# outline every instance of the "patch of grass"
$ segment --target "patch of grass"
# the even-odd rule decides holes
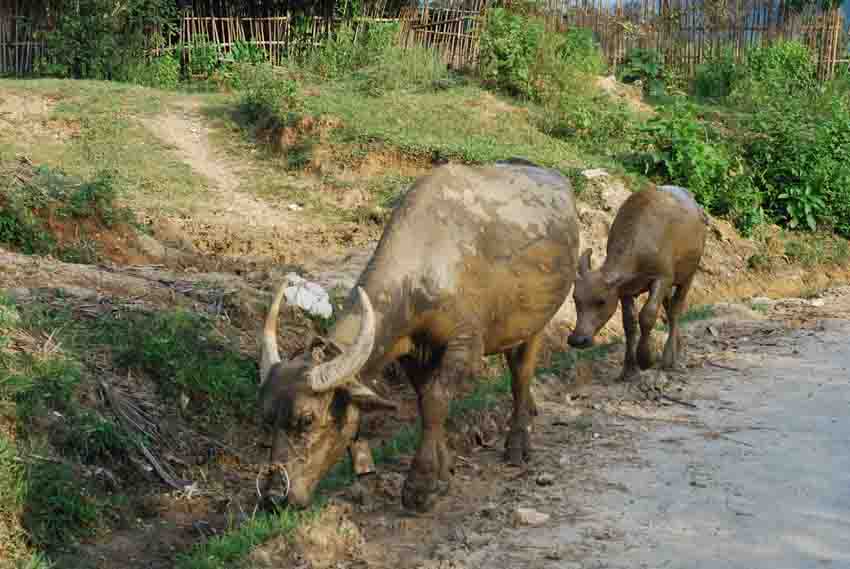
[[[81,538],[93,536],[101,525],[101,511],[108,505],[91,495],[76,479],[70,465],[38,461],[29,463],[26,474],[27,495],[24,513],[24,522],[34,543],[38,548],[50,550],[63,548]]]
[[[785,241],[785,256],[793,263],[809,268],[822,265],[833,265],[840,266],[847,265],[850,260],[850,242],[843,238],[830,234],[817,233],[813,234],[794,234]]]
[[[142,121],[164,110],[177,94],[119,83],[95,81],[50,80],[0,80],[0,90],[31,100],[45,99],[45,114],[26,116],[19,120],[13,119],[17,128],[7,129],[0,133],[0,161],[12,160],[16,154],[26,155],[35,163],[62,170],[71,176],[90,180],[101,170],[113,171],[121,189],[120,197],[150,207],[152,197],[171,200],[196,193],[204,181],[173,153],[170,148],[145,127]],[[57,133],[66,133],[57,139]]]
[[[553,354],[551,365],[540,371],[557,375],[561,375],[568,370],[573,369],[579,361],[597,361],[605,357],[621,343],[621,339],[617,337],[606,343],[597,345],[586,349],[581,350],[573,349]]]
[[[228,569],[236,566],[257,546],[279,536],[290,535],[301,525],[316,517],[322,509],[322,504],[318,504],[305,511],[299,511],[289,508],[282,509],[274,513],[260,514],[253,516],[236,530],[211,539],[195,547],[190,553],[178,556],[174,565],[175,569]]]
[[[692,307],[679,317],[679,324],[684,325],[689,323],[713,318],[716,314],[716,312],[713,306],[709,304],[710,305],[701,305]],[[667,331],[669,327],[664,323],[660,323],[656,325],[655,329],[661,331]]]
[[[154,379],[165,397],[174,398],[184,394],[189,397],[192,411],[215,420],[223,420],[228,417],[244,417],[252,415],[256,396],[256,362],[233,351],[228,340],[220,336],[209,318],[184,311],[126,316],[120,319],[109,316],[101,318],[98,323],[97,340],[111,349],[113,357],[118,365],[143,371]]]
[[[364,98],[346,82],[323,84],[317,96],[305,100],[306,109],[313,114],[328,114],[340,118],[345,126],[331,133],[337,141],[347,143],[380,143],[415,156],[426,156],[436,160],[444,159],[472,163],[483,163],[520,156],[544,165],[566,168],[582,165],[581,154],[575,145],[544,135],[530,122],[528,112],[523,108],[504,103],[476,86],[455,87],[435,93],[392,93],[385,96]]]
[[[61,171],[42,166],[35,167],[24,161],[14,167],[6,166],[7,176],[0,184],[0,203],[5,204],[0,214],[0,243],[27,254],[53,254],[68,262],[91,262],[98,259],[97,244],[89,233],[112,228],[119,224],[136,225],[132,211],[117,204],[117,182],[110,172],[98,172],[92,180],[81,180],[68,176]],[[75,230],[64,232],[75,237],[64,236],[58,227],[63,224]]]
[[[85,484],[81,484],[71,462],[65,458],[51,458],[56,455],[81,460],[114,457],[120,452],[125,452],[126,445],[117,431],[107,429],[108,422],[82,411],[74,396],[83,378],[83,365],[73,354],[45,348],[56,345],[40,339],[44,329],[36,325],[52,321],[42,314],[19,310],[8,298],[1,297],[0,305],[0,423],[14,427],[10,436],[0,432],[0,534],[4,539],[0,552],[9,547],[19,563],[33,567],[44,567],[48,559],[29,548],[51,552],[72,546],[77,540],[94,535],[104,524],[103,512],[110,506],[110,500],[97,497]]]

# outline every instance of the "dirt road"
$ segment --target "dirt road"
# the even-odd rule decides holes
[[[850,291],[840,290],[823,301],[840,318],[824,319],[809,304],[776,305],[773,316],[801,315],[805,327],[785,333],[763,333],[777,328],[761,322],[741,322],[727,330],[729,338],[737,338],[736,355],[721,364],[739,371],[710,366],[690,377],[696,408],[682,414],[676,423],[665,423],[643,430],[634,421],[622,427],[635,432],[633,456],[602,467],[599,475],[609,487],[605,490],[569,496],[589,515],[582,521],[512,532],[499,537],[497,546],[473,566],[561,568],[769,568],[850,567],[850,320],[846,319]],[[561,552],[583,552],[570,562]]]
[[[689,327],[689,370],[678,374],[645,373],[640,386],[626,387],[617,395],[607,377],[614,376],[620,355],[594,363],[592,386],[562,394],[544,390],[544,408],[533,436],[536,452],[529,468],[520,471],[502,466],[497,448],[478,449],[461,458],[453,494],[430,516],[409,518],[391,501],[375,505],[371,514],[352,512],[367,544],[351,567],[407,567],[425,569],[527,568],[532,569],[850,568],[850,286],[823,293],[820,298],[779,300],[754,312],[740,305],[720,306],[718,316]],[[516,522],[517,508],[530,508],[550,518],[534,527]],[[650,404],[638,392],[661,397]],[[607,396],[595,385],[606,382]]]

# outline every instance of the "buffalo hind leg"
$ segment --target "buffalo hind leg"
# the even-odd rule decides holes
[[[651,334],[657,320],[659,311],[664,299],[669,295],[671,284],[668,280],[662,279],[657,279],[651,283],[649,291],[649,297],[640,312],[639,319],[641,334],[637,349],[637,359],[639,367],[644,370],[652,367],[655,359],[655,354],[651,344]]]
[[[675,369],[681,353],[682,343],[681,335],[678,321],[686,305],[686,298],[693,280],[693,275],[688,280],[676,287],[676,290],[671,299],[665,303],[665,311],[667,314],[669,333],[662,357],[662,369],[671,370]]]
[[[403,488],[402,497],[403,506],[408,509],[423,512],[431,509],[437,497],[448,492],[453,468],[453,457],[447,446],[445,428],[452,392],[458,382],[478,369],[483,353],[483,343],[479,337],[466,336],[458,338],[448,345],[436,372],[418,383],[414,379],[414,386],[417,392],[419,408],[423,431],[420,445],[415,456]]]
[[[505,443],[505,458],[508,463],[515,466],[519,466],[530,458],[530,446],[529,427],[533,416],[537,415],[537,409],[531,394],[530,385],[534,375],[536,361],[542,342],[542,331],[531,337],[528,341],[504,353],[511,373],[513,400],[513,414],[511,419],[510,430]]]

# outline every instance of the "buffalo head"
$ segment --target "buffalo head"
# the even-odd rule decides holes
[[[314,489],[322,478],[341,457],[356,435],[362,410],[380,408],[396,408],[395,404],[383,399],[359,380],[358,374],[370,358],[375,339],[375,316],[368,296],[362,288],[357,289],[361,311],[358,335],[351,345],[339,350],[331,343],[319,340],[288,361],[281,361],[277,343],[278,314],[284,293],[283,284],[277,291],[266,320],[262,337],[259,404],[262,418],[273,426],[272,461],[284,464],[289,481],[288,502],[305,507],[311,500]],[[319,353],[329,347],[333,353],[323,356]]]

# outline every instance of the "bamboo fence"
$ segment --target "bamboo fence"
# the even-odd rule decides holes
[[[687,76],[692,76],[696,67],[724,49],[730,49],[739,60],[755,47],[780,39],[800,40],[811,50],[817,65],[818,77],[823,80],[833,77],[838,64],[847,62],[841,11],[809,8],[800,13],[791,11],[788,0],[545,0],[540,7],[550,29],[584,28],[592,31],[610,65],[616,69],[632,48],[656,49],[663,54],[665,63]],[[297,17],[289,12],[276,16],[250,17],[234,14],[212,15],[197,14],[190,10],[183,13],[178,30],[164,45],[151,51],[154,55],[179,49],[198,41],[208,41],[227,53],[238,41],[260,46],[273,64],[280,65],[294,52],[314,48],[342,22],[317,16]],[[416,3],[386,18],[386,0],[371,3],[370,13],[352,20],[356,28],[376,22],[400,22],[400,42],[406,47],[418,45],[435,49],[447,64],[456,68],[475,68],[479,58],[479,38],[489,9],[511,0],[444,0],[437,5],[432,2]],[[40,27],[33,19],[0,13],[0,73],[20,75],[30,72],[34,63],[45,50],[35,34]]]
[[[38,28],[29,17],[22,16],[0,16],[0,75],[7,76],[21,76],[31,72],[37,62],[44,52],[44,44],[36,38],[35,34]]]

